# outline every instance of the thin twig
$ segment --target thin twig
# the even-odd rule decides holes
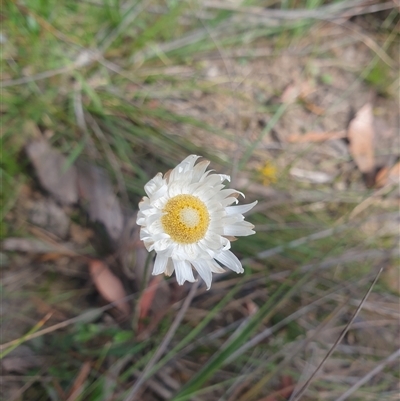
[[[293,401],[298,401],[304,394],[308,388],[312,381],[316,375],[322,368],[326,361],[328,360],[335,350],[338,344],[341,342],[351,326],[358,315],[376,283],[378,280],[384,268],[381,268],[375,278],[373,282],[357,308],[354,314],[345,328],[326,355],[314,372],[302,387],[297,394],[293,397]]]
[[[166,334],[162,342],[144,369],[141,375],[136,382],[128,394],[124,401],[131,401],[135,400],[138,393],[140,389],[144,383],[148,378],[147,376],[150,371],[164,353],[173,337],[175,333],[194,297],[195,296],[200,283],[200,281],[193,284],[189,293],[177,315],[174,321]]]

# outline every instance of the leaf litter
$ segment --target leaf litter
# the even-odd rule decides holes
[[[75,204],[78,200],[77,171],[75,166],[67,167],[67,159],[61,153],[54,149],[44,140],[36,140],[29,143],[26,148],[27,154],[34,167],[39,180],[42,186],[56,199],[63,204]]]
[[[103,223],[111,239],[114,241],[118,240],[122,232],[124,224],[124,218],[119,201],[115,194],[109,178],[106,172],[101,168],[85,162],[79,161],[66,169],[67,159],[61,153],[54,149],[44,140],[30,142],[27,146],[27,154],[35,168],[36,173],[42,186],[57,200],[63,204],[74,204],[80,201],[87,210],[92,221]]]
[[[110,179],[104,170],[89,163],[78,161],[77,166],[77,178],[80,200],[84,203],[87,210],[92,221],[97,221],[104,224],[111,239],[115,242],[120,238],[124,225],[124,218],[120,203],[114,192]]]
[[[130,304],[124,299],[127,295],[127,294],[121,281],[109,268],[103,261],[94,259],[89,261],[89,271],[92,279],[97,289],[105,300],[111,303],[115,303],[116,308],[120,310],[125,318],[129,317],[130,311]]]
[[[103,224],[114,247],[117,246],[124,228],[124,218],[121,206],[108,176],[104,169],[80,160],[66,168],[67,159],[61,153],[54,149],[44,140],[36,140],[29,143],[26,148],[27,154],[35,168],[36,173],[40,183],[57,201],[64,205],[80,204],[87,211],[91,221]],[[110,269],[104,261],[88,258],[88,265],[89,271],[94,284],[101,295],[106,301],[114,303],[125,319],[130,313],[130,304],[126,301],[120,301],[127,295],[121,280]],[[69,220],[62,209],[49,199],[33,203],[30,214],[32,222],[64,237],[69,228]],[[68,246],[59,246],[36,239],[18,238],[9,238],[4,241],[3,246],[5,250],[39,253],[76,255]],[[87,238],[92,233],[82,232],[76,224],[71,224],[71,237],[77,237],[81,243],[85,243],[85,238],[79,238],[83,235]]]

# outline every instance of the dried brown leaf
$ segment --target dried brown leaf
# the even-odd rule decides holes
[[[124,222],[122,211],[119,201],[115,194],[109,178],[106,172],[102,169],[89,163],[79,162],[65,170],[67,159],[60,153],[54,149],[44,140],[37,140],[30,143],[26,148],[27,153],[35,169],[41,184],[51,195],[59,201],[65,204],[72,204],[82,200],[87,202],[86,206],[91,220],[103,223],[111,239],[117,241],[122,233]]]
[[[94,233],[91,229],[85,228],[77,224],[72,222],[70,225],[70,229],[69,233],[72,241],[77,244],[79,245],[83,245],[87,244],[89,240],[93,237]]]
[[[144,327],[143,321],[148,315],[154,299],[156,295],[160,282],[163,281],[163,277],[160,275],[152,278],[149,283],[147,288],[143,292],[138,304],[139,314],[139,318],[138,331],[139,333],[143,331]]]
[[[388,183],[399,183],[400,181],[400,162],[398,162],[390,169],[388,177]]]
[[[359,110],[354,118],[350,122],[348,128],[347,135],[349,142],[349,146],[350,152],[359,170],[365,174],[372,174],[375,169],[374,139],[373,116],[371,103],[367,103]]]
[[[293,82],[288,85],[283,92],[281,98],[282,103],[291,104],[299,99],[303,100],[305,98],[315,90],[311,82],[309,81],[302,81],[300,82]]]
[[[26,152],[36,171],[36,173],[42,186],[55,198],[62,203],[67,204],[72,204],[78,202],[77,172],[74,166],[65,169],[67,159],[59,152],[51,148],[49,144],[43,140],[29,142],[26,148]]]
[[[157,328],[161,320],[168,311],[168,305],[172,304],[171,290],[161,274],[152,278],[146,290],[144,291],[142,296],[138,303],[138,315],[137,336],[137,340],[141,341],[148,338]],[[145,319],[149,317],[151,319]]]
[[[302,100],[306,108],[313,113],[317,115],[322,115],[325,113],[325,109],[317,105],[306,99],[302,98]]]
[[[375,179],[375,187],[380,188],[384,187],[387,184],[388,180],[389,173],[389,169],[387,166],[383,166],[377,173]]]
[[[139,229],[136,223],[136,213],[129,216],[128,214],[126,217],[123,231],[119,240],[116,254],[118,255],[124,274],[128,277],[136,280],[137,288],[143,288],[142,282],[147,280],[152,269],[152,263],[149,258],[149,255],[140,238]]]
[[[102,169],[96,166],[91,165],[87,163],[79,162],[77,165],[79,194],[84,200],[88,202],[87,209],[91,220],[103,223],[111,239],[116,241],[120,238],[124,225],[123,215],[119,201],[115,194],[109,178],[106,172]]]
[[[281,96],[281,102],[286,104],[290,104],[296,102],[299,97],[301,93],[301,88],[295,84],[291,84],[286,87]]]
[[[99,260],[94,259],[89,261],[89,269],[91,276],[98,291],[106,301],[111,302],[117,302],[115,306],[123,313],[126,318],[130,313],[130,304],[125,300],[121,300],[127,296],[127,295],[121,281],[108,267],[105,263]]]
[[[380,169],[375,178],[375,186],[378,188],[384,187],[386,185],[390,184],[399,183],[400,181],[400,161],[390,168],[385,166],[381,169]]]

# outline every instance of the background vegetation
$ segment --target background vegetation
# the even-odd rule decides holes
[[[399,225],[396,163],[400,154],[396,135],[398,118],[399,16],[394,2],[358,0],[346,1],[303,0],[267,1],[86,0],[82,1],[7,1],[1,6],[2,84],[1,180],[2,292],[2,393],[5,400],[264,400],[395,400],[399,391],[399,276],[398,253]],[[233,243],[234,252],[243,260],[245,274],[238,276],[231,273],[215,276],[210,292],[200,284],[178,287],[173,278],[150,281],[151,260],[138,241],[134,215],[146,182],[159,171],[167,171],[192,152],[208,158],[213,169],[233,175],[232,186],[246,192],[246,201],[260,200],[249,219],[256,225],[257,234]],[[360,167],[360,148],[349,146],[348,125],[365,105],[371,105],[371,124],[351,132],[375,132],[375,142],[361,139],[361,148],[374,155],[371,171]],[[381,268],[385,269],[340,344],[335,344]],[[320,368],[303,395],[301,389],[333,346],[335,351]],[[108,304],[116,299],[112,289],[126,297],[123,304]],[[78,187],[60,178],[77,175]],[[107,279],[99,279],[99,268],[111,273]]]

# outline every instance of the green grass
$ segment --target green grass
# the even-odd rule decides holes
[[[370,214],[379,215],[392,208],[379,204],[353,219],[351,214],[357,204],[372,194],[364,189],[339,191],[332,185],[313,186],[295,181],[290,175],[290,167],[314,149],[285,149],[279,154],[260,153],[260,147],[292,109],[279,99],[280,93],[258,87],[264,101],[251,100],[234,81],[220,84],[206,75],[209,54],[220,56],[224,76],[230,78],[235,60],[225,56],[231,51],[247,49],[249,55],[242,58],[247,66],[257,59],[250,54],[267,43],[272,48],[271,59],[304,40],[317,22],[310,18],[287,20],[278,25],[259,20],[249,23],[244,10],[205,9],[198,1],[49,1],[37,0],[28,2],[8,1],[2,7],[2,73],[1,192],[1,238],[36,236],[24,211],[26,188],[42,193],[23,148],[31,140],[44,137],[67,157],[66,170],[80,158],[105,167],[129,210],[136,210],[145,183],[159,171],[167,171],[191,152],[207,157],[217,171],[245,173],[260,185],[254,163],[268,157],[288,161],[273,189],[290,196],[286,202],[261,209],[248,218],[259,228],[257,235],[241,239],[232,245],[234,252],[244,260],[245,274],[216,277],[210,292],[200,291],[163,355],[147,373],[142,400],[152,397],[152,380],[162,384],[172,400],[258,400],[280,389],[283,376],[303,383],[303,369],[316,353],[326,352],[325,325],[342,325],[355,308],[347,301],[361,299],[380,264],[397,263],[389,257],[394,244],[392,235],[379,237],[363,230]],[[80,317],[63,328],[28,339],[24,336],[2,350],[3,357],[24,342],[47,362],[23,373],[27,377],[37,376],[22,394],[20,400],[66,400],[83,364],[89,360],[91,367],[77,400],[126,400],[128,393],[153,356],[176,316],[176,307],[171,307],[148,338],[138,341],[135,319],[119,324],[102,309],[99,298],[85,271],[74,280],[56,270],[58,262],[16,252],[8,254],[15,266],[23,264],[37,270],[37,277],[15,289],[2,288],[2,300],[25,300],[17,318],[28,326],[27,337],[41,329],[37,323],[44,315],[43,310],[61,312],[48,326],[75,316]],[[204,111],[194,115],[172,111],[171,101],[178,100],[200,108],[195,99],[197,95],[233,98],[237,109],[244,104],[266,117],[267,123],[254,139],[239,135],[238,128],[214,124]],[[337,397],[349,388],[344,376],[362,374],[351,370],[351,363],[366,358],[372,367],[382,359],[362,354],[348,355],[338,350],[335,356],[346,362],[339,383],[332,378],[340,372],[332,363],[334,374],[315,379],[304,400],[329,400],[329,391]],[[389,98],[392,69],[373,52],[368,67],[360,66],[353,82],[363,82]],[[391,390],[397,378],[389,369],[352,396],[361,400],[368,391],[382,394]],[[384,19],[378,40],[389,53],[398,38],[391,28],[399,13],[393,9]],[[280,10],[313,9],[332,3],[319,0],[287,1],[273,4]],[[240,157],[235,160],[212,145],[221,140],[240,149]],[[375,289],[382,303],[390,304],[396,297],[381,283]],[[89,225],[84,211],[72,208],[73,221],[80,226]],[[266,7],[274,2],[246,1],[242,6]],[[247,194],[250,200],[258,198],[261,205],[269,200],[250,190]],[[311,43],[310,59],[321,55],[318,46]],[[382,257],[365,258],[369,250],[382,250]],[[370,308],[361,316],[364,321],[375,320]],[[98,258],[93,246],[85,246],[85,254]],[[349,97],[351,86],[332,106]],[[330,87],[333,78],[325,73],[323,82]],[[247,347],[263,331],[265,338]],[[272,248],[273,252],[266,259],[259,254]],[[63,263],[82,266],[72,257]],[[15,316],[5,316],[4,323],[11,324]],[[331,234],[312,237],[333,227]],[[194,141],[193,132],[208,141]],[[84,314],[93,308],[95,314],[89,318]],[[311,129],[324,119],[317,116]],[[132,303],[134,308],[140,294],[135,294]],[[69,282],[67,289],[55,284]],[[338,317],[333,313],[343,307]],[[326,59],[332,55],[321,51]]]

